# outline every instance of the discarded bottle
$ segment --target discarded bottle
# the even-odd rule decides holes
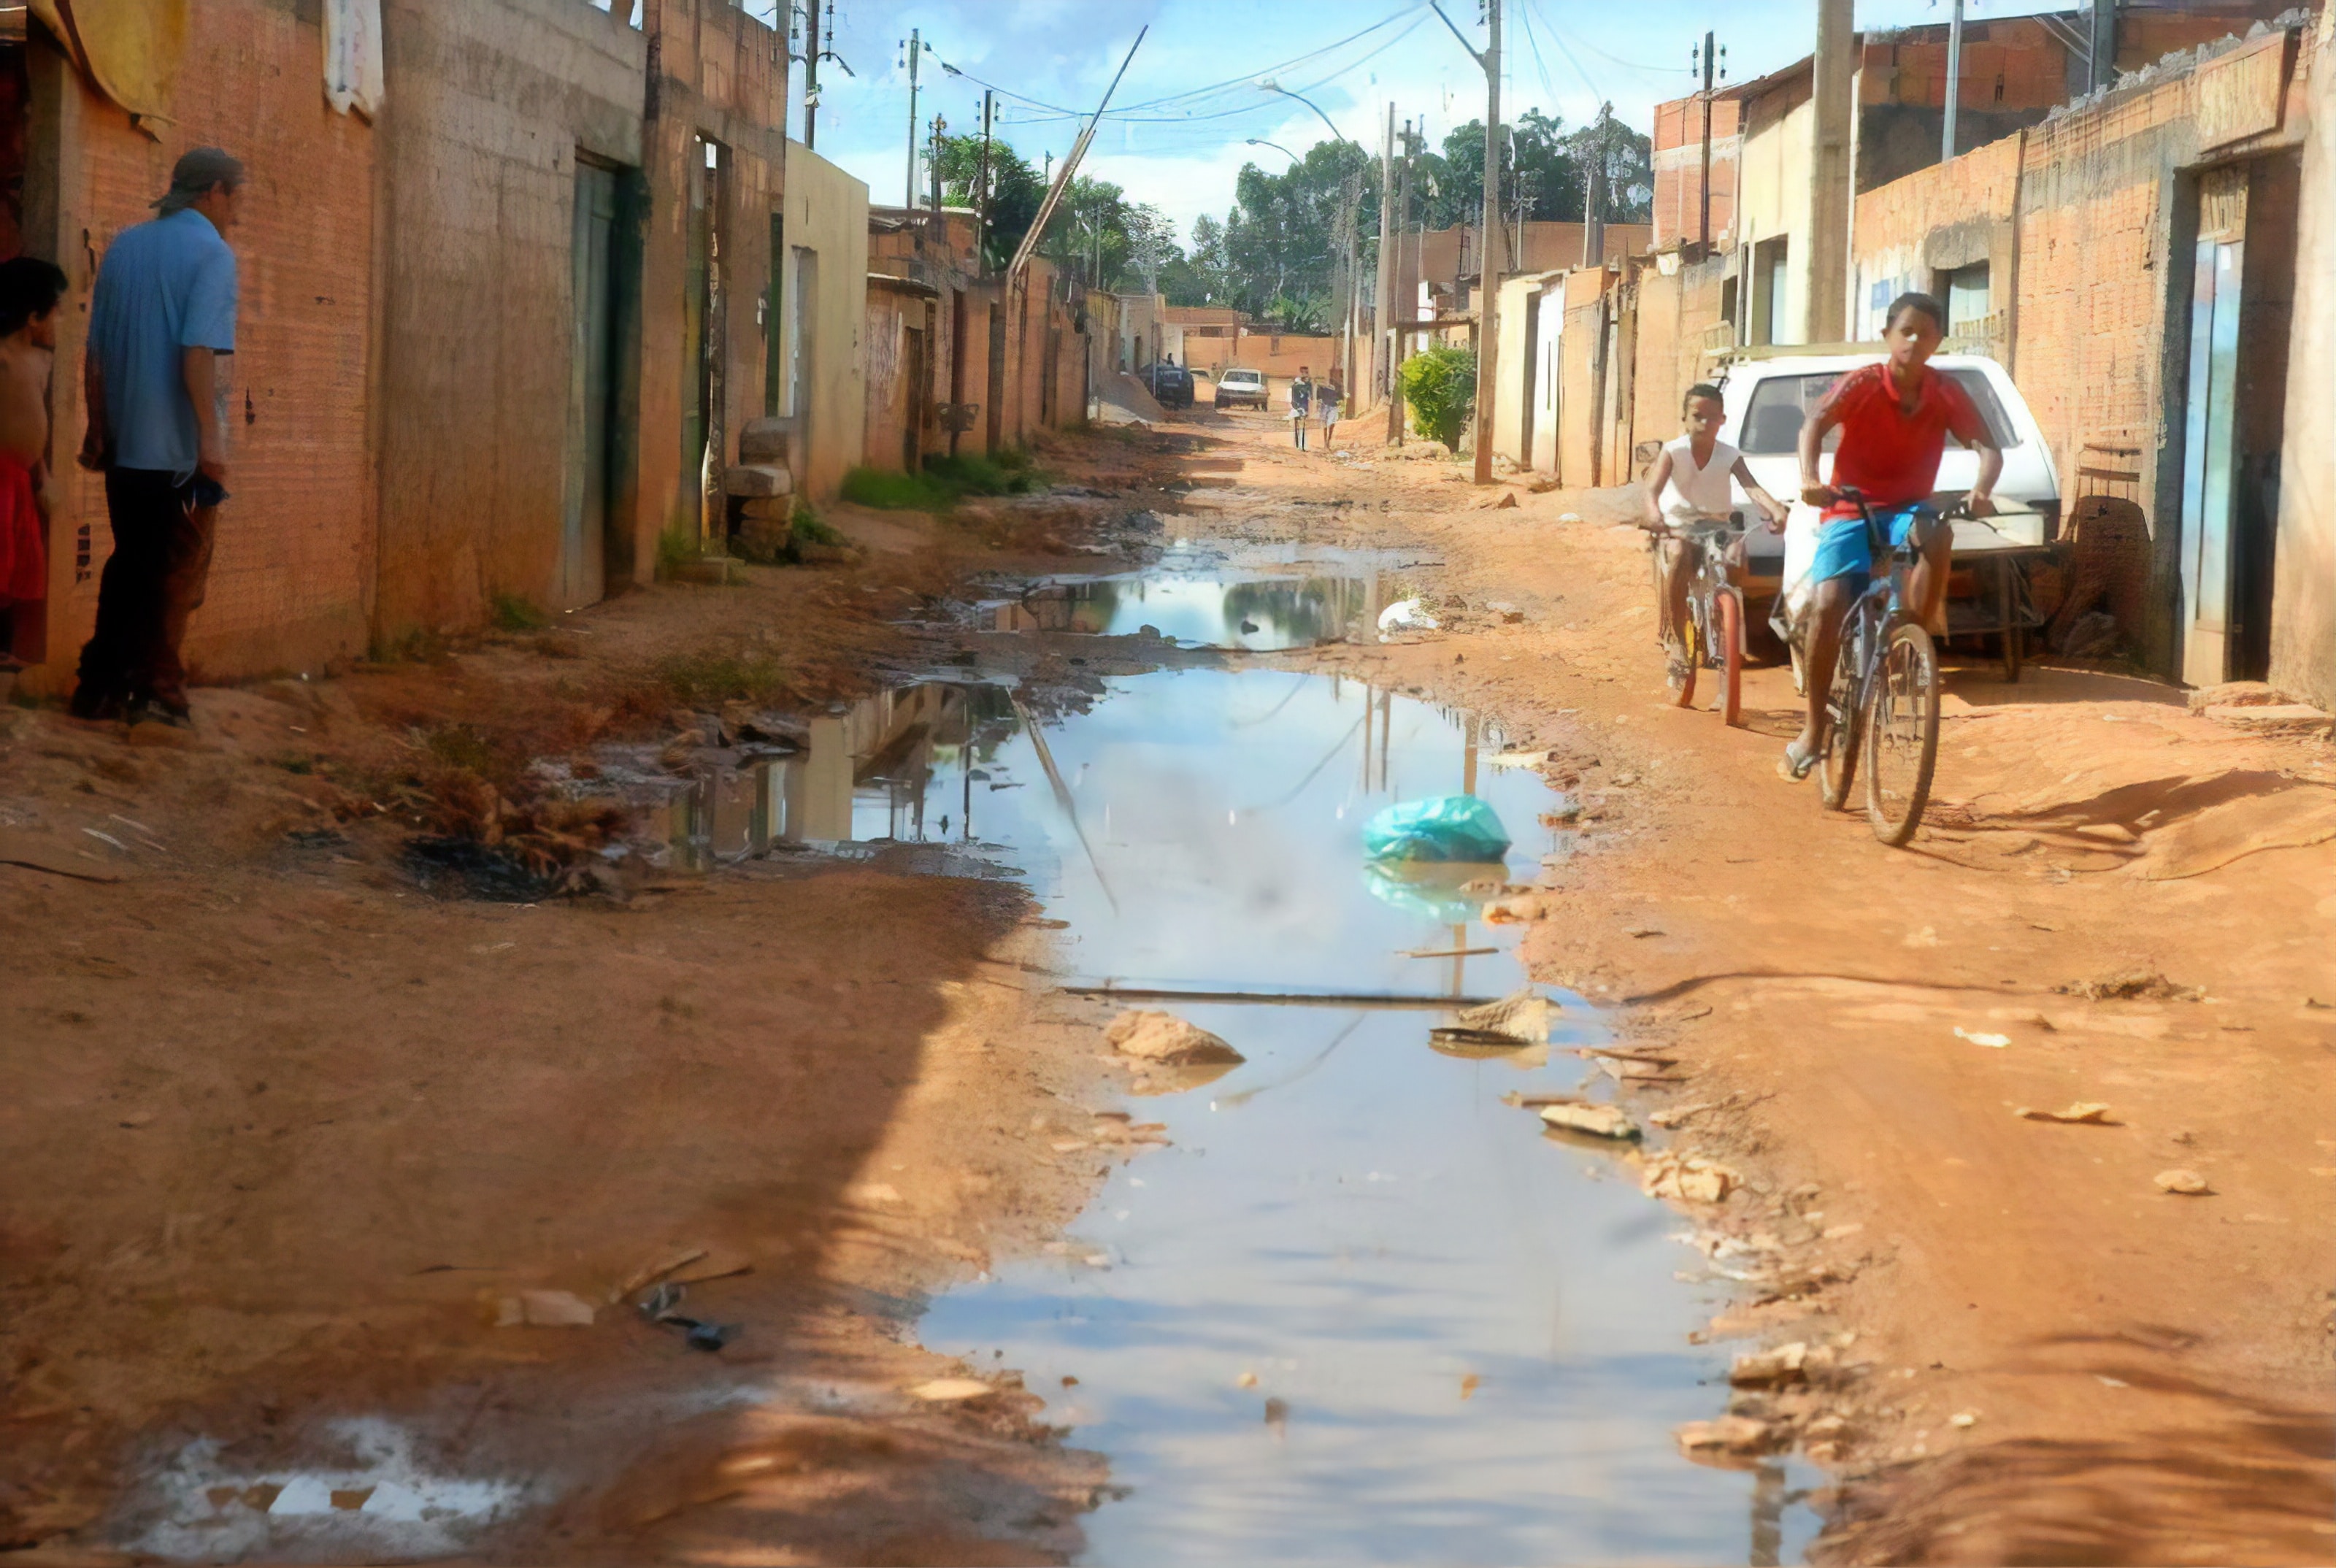
[[[1465,794],[1435,797],[1397,804],[1379,813],[1366,826],[1363,838],[1368,856],[1375,861],[1500,862],[1512,842],[1494,810],[1481,799]]]

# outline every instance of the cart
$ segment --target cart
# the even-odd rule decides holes
[[[1948,637],[1999,638],[1999,653],[2007,683],[2020,680],[2028,630],[2042,624],[2028,592],[2027,568],[2035,561],[2051,558],[2059,548],[2044,539],[2045,521],[2039,512],[2009,510],[1988,519],[1958,518],[1952,521],[1953,540],[1947,606]]]

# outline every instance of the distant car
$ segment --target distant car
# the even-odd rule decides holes
[[[1137,373],[1138,377],[1159,404],[1168,409],[1192,407],[1195,399],[1194,383],[1190,371],[1171,362],[1155,362]]]
[[[1262,411],[1269,407],[1269,394],[1264,374],[1255,369],[1228,368],[1216,377],[1213,404],[1219,408],[1233,405],[1248,405]]]

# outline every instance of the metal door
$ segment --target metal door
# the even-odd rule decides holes
[[[614,356],[612,251],[618,198],[617,173],[603,167],[578,164],[572,239],[572,302],[570,399],[565,504],[555,594],[559,609],[571,609],[599,601],[605,593],[605,547],[608,499],[609,440]]]
[[[2183,650],[2183,679],[2192,686],[2217,685],[2227,678],[2232,609],[2232,534],[2240,325],[2244,258],[2245,180],[2244,169],[2214,171],[2202,182],[2200,234],[2195,251],[2185,418],[2182,518],[2182,576],[2187,624]]]

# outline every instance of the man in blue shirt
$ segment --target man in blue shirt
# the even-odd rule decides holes
[[[113,546],[102,574],[95,631],[83,651],[72,712],[83,718],[149,717],[184,727],[190,720],[180,649],[189,616],[202,602],[218,506],[227,499],[226,375],[219,357],[234,352],[238,297],[237,261],[226,240],[245,175],[242,163],[219,149],[204,147],[180,157],[155,219],[122,232],[105,251],[93,290],[83,377],[89,425],[80,458],[83,467],[103,472]]]

